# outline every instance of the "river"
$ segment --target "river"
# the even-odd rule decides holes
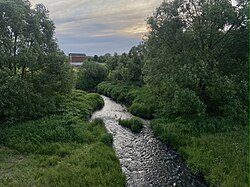
[[[138,134],[133,134],[130,130],[119,125],[118,120],[119,118],[124,119],[131,118],[132,114],[127,111],[126,107],[116,103],[108,97],[102,96],[104,100],[105,104],[103,108],[92,115],[92,119],[98,118],[102,118],[108,131],[113,135],[114,141],[113,146],[120,161],[122,169],[125,174],[127,179],[126,183],[128,187],[147,187],[151,186],[156,187],[164,187],[162,186],[171,187],[203,187],[207,186],[204,181],[192,174],[179,155],[156,138],[154,136],[152,131],[149,126],[149,121],[143,120],[144,124],[142,131]]]

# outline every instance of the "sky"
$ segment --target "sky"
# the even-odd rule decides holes
[[[103,55],[107,53],[113,54],[115,52],[119,53],[128,52],[131,47],[137,45],[141,42],[143,35],[147,32],[146,19],[153,14],[154,9],[159,6],[163,0],[30,0],[31,4],[33,5],[40,3],[44,4],[50,10],[50,18],[54,21],[56,28],[55,36],[58,40],[59,48],[65,52],[65,54],[77,52],[78,53],[84,53],[87,55]]]

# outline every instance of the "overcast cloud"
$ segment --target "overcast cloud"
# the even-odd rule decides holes
[[[127,52],[133,46],[139,44],[143,35],[146,31],[146,18],[152,14],[155,8],[159,6],[162,0],[53,0],[29,0],[34,5],[40,3],[44,4],[50,11],[50,18],[55,22],[56,28],[56,37],[58,40],[59,46],[66,54],[70,52],[82,52],[88,55],[111,53],[118,52],[118,53]]]

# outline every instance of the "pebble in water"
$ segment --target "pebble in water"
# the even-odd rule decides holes
[[[98,118],[102,118],[108,131],[113,135],[114,141],[113,146],[120,161],[122,169],[127,179],[126,183],[128,187],[144,187],[148,186],[159,187],[203,187],[207,186],[204,181],[201,180],[192,174],[178,154],[169,148],[160,141],[154,137],[153,133],[149,126],[149,121],[143,120],[144,124],[144,127],[140,134],[133,134],[129,129],[123,127],[118,124],[118,119],[127,119],[133,116],[128,112],[125,107],[104,96],[101,97],[104,99],[105,104],[103,108],[92,115],[92,119]]]

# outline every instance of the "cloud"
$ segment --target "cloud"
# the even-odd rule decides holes
[[[141,40],[143,33],[147,32],[146,27],[146,18],[151,15],[156,7],[159,6],[162,0],[106,0],[53,0],[55,1],[47,0],[30,0],[31,4],[43,3],[50,11],[50,18],[55,22],[56,28],[56,36],[59,42],[59,46],[67,53],[77,49],[87,51],[84,53],[97,54],[102,54],[105,52],[113,52],[119,50],[118,52],[127,52],[133,45],[137,45],[140,40]]]

